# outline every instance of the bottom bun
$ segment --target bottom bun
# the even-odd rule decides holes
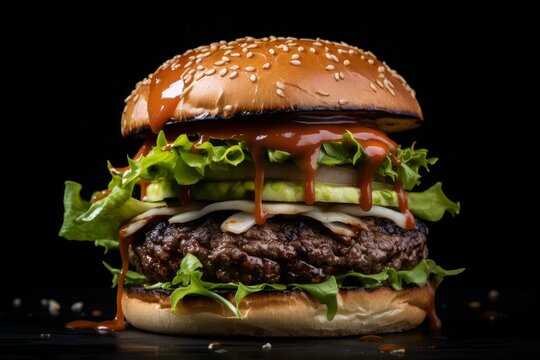
[[[187,297],[178,303],[175,314],[171,310],[169,294],[162,291],[150,291],[139,288],[128,288],[123,296],[123,311],[128,322],[136,328],[157,333],[184,335],[231,335],[254,336],[306,336],[319,337],[346,336],[370,333],[385,333],[403,331],[418,326],[424,319],[428,308],[432,300],[427,287],[395,291],[389,288],[367,289],[340,289],[338,296],[338,313],[332,321],[326,319],[326,307],[301,290],[278,292],[270,291],[251,294],[242,301],[240,309],[245,318],[239,320],[221,304],[204,297]],[[234,293],[230,293],[227,298],[234,303]]]

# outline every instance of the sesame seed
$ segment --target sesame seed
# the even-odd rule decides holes
[[[201,63],[203,59],[201,58],[197,58],[199,59],[196,59],[195,63],[199,64],[200,63]]]
[[[184,83],[186,83],[190,82],[191,78],[192,80],[192,75],[188,74],[189,75],[184,76],[183,81],[184,79]]]
[[[258,77],[254,74],[252,74],[250,75],[250,79],[252,82],[256,82],[257,78]]]
[[[228,71],[227,68],[224,68],[220,70],[219,75],[223,77],[227,72]]]
[[[343,105],[348,103],[348,100],[346,99],[339,99],[338,102],[340,105]]]
[[[261,39],[262,41],[266,42],[270,39],[267,37],[265,37]]]
[[[339,60],[336,55],[332,54],[330,55],[332,60],[337,63],[339,63]]]
[[[292,60],[290,61],[289,62],[289,63],[296,66],[301,65],[301,61],[297,60]]]
[[[329,52],[329,49],[326,45],[325,47],[325,51],[328,52]]]
[[[378,76],[380,78],[385,78],[385,74],[383,73],[379,73]]]
[[[278,88],[279,89],[276,89],[277,96],[278,95],[282,97],[285,97],[285,95],[283,91],[283,90]]]
[[[195,75],[195,80],[200,80],[203,76],[204,78],[204,73],[202,72],[198,73]]]
[[[171,66],[171,70],[173,70],[173,71],[180,67],[180,64],[178,63],[176,63]]]
[[[208,76],[212,75],[216,73],[216,69],[214,68],[207,70],[205,73],[206,76]]]
[[[372,59],[368,59],[368,63],[371,64],[375,63],[374,62],[374,60]]]
[[[265,69],[269,69],[270,67],[271,66],[269,62],[268,62],[264,64],[263,64],[262,68]]]
[[[233,107],[232,105],[225,105],[223,109],[223,110],[228,112],[231,111],[232,111]]]
[[[239,46],[242,48],[244,48],[249,45],[247,43],[243,43]]]
[[[231,53],[230,56],[233,57],[241,57],[241,54],[239,53]]]
[[[384,85],[380,80],[376,80],[377,83],[380,87],[384,89]]]
[[[335,70],[335,66],[330,64],[331,65],[327,65],[325,68],[326,70],[331,71]]]
[[[349,66],[350,65],[350,61],[346,59],[346,60],[343,61],[343,63],[345,66]]]
[[[196,72],[196,70],[192,68],[192,69],[189,70],[188,73],[189,74],[191,75]]]
[[[350,55],[357,54],[357,52],[351,49],[351,50],[348,51],[348,52]]]
[[[246,55],[247,58],[251,58],[253,55],[253,53],[252,52],[248,52]]]
[[[312,47],[310,47],[310,52],[314,54],[316,53],[316,49]]]
[[[187,68],[191,66],[192,65],[194,64],[192,63],[194,62],[191,61],[187,62],[184,66],[184,68]]]
[[[229,67],[229,69],[234,70],[238,70],[240,68],[239,65],[233,65]]]
[[[243,48],[242,51],[243,52],[245,53],[249,51],[248,50],[247,48]]]
[[[324,54],[327,59],[332,60],[331,54],[327,53]]]
[[[344,54],[345,52],[345,54],[349,52],[348,51],[343,49],[338,49],[338,53],[340,54]]]
[[[233,79],[238,76],[238,71],[233,71],[229,76],[230,79]]]
[[[198,58],[203,58],[207,57],[211,55],[211,52],[203,52],[205,53],[201,53],[195,56]]]
[[[277,88],[282,89],[286,88],[285,87],[284,83],[283,83],[279,81],[277,81],[276,84]]]
[[[342,80],[346,77],[344,77],[344,73],[343,72],[339,72],[339,76]]]
[[[258,45],[256,44],[251,44],[246,47],[249,49],[253,49],[258,47]]]
[[[322,96],[329,96],[329,93],[324,92],[320,90],[317,90],[316,93]]]
[[[290,51],[289,50],[289,47],[287,45],[283,44],[282,44],[276,47],[283,49],[282,50],[286,52]]]
[[[297,43],[295,42],[291,42],[291,40],[288,40],[287,42],[288,46],[293,47],[297,45]]]
[[[336,81],[339,81],[340,80],[340,76],[338,72],[336,72],[335,74],[334,72],[334,77]]]
[[[377,88],[375,84],[371,83],[370,84],[371,89],[373,89],[373,91],[377,91]]]
[[[291,57],[292,60],[295,60],[300,58],[301,57],[297,54],[293,54]]]
[[[386,77],[384,80],[384,84],[387,90],[393,95],[395,95],[394,89],[393,91],[394,86]]]
[[[361,55],[361,59],[364,60],[365,60],[366,56],[365,58],[365,55]]]
[[[322,45],[322,43],[317,41],[313,42],[313,45],[316,46],[321,47]]]
[[[217,61],[213,64],[216,66],[221,66],[225,64],[226,62],[222,60],[218,61]]]
[[[410,93],[413,98],[416,98],[416,93],[414,89],[411,89]]]
[[[251,72],[255,71],[255,67],[251,66],[247,66],[249,67],[245,67],[245,71],[250,72]]]
[[[381,65],[382,66],[378,66],[378,72],[381,73],[385,72],[385,67]]]
[[[135,102],[139,99],[140,95],[139,94],[135,94],[132,99],[133,102]]]
[[[204,69],[204,66],[200,65],[198,67],[197,65],[197,70],[201,71],[202,70]]]
[[[294,41],[299,40],[297,38],[293,37],[289,37],[291,36],[287,37],[288,42],[289,41],[293,41],[294,39]]]
[[[276,53],[274,49],[269,49],[268,52],[273,55],[275,55],[275,53]]]
[[[304,51],[304,47],[300,46],[300,48],[299,46],[297,50],[300,52],[303,52]]]
[[[224,54],[225,56],[230,54],[231,52],[232,54],[232,50],[230,49],[227,50],[227,52],[226,50]]]

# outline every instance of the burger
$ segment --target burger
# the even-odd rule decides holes
[[[111,181],[106,189],[95,193],[89,201],[80,198],[80,184],[66,181],[64,222],[59,235],[71,240],[87,240],[120,253],[121,265],[118,269],[106,263],[118,287],[116,319],[104,323],[74,322],[67,326],[122,330],[125,320],[136,328],[154,332],[187,335],[335,336],[402,331],[416,327],[428,316],[433,330],[441,329],[435,312],[434,291],[445,276],[459,274],[463,269],[445,270],[428,257],[426,242],[428,229],[424,221],[439,221],[445,213],[458,214],[460,205],[446,198],[439,183],[419,191],[421,173],[438,160],[427,155],[427,149],[398,145],[386,135],[418,127],[424,119],[414,91],[403,77],[369,52],[342,42],[278,37],[244,38],[202,46],[168,60],[128,95],[121,123],[122,135],[140,140],[141,147],[124,168],[109,166]]]

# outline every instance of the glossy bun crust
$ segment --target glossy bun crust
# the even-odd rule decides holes
[[[405,130],[418,126],[422,120],[422,113],[414,92],[404,79],[385,63],[378,60],[372,53],[346,44],[321,40],[270,37],[261,39],[243,38],[228,42],[222,41],[190,50],[167,61],[154,73],[139,83],[127,99],[122,118],[121,130],[124,136],[147,130],[151,127],[156,133],[165,123],[226,118],[231,116],[298,112],[321,115],[339,113],[367,117],[385,132],[393,132]],[[149,113],[148,102],[155,108],[160,108],[162,104],[163,84],[173,84],[164,98],[176,98],[170,111],[160,124],[152,121]]]
[[[345,336],[372,333],[383,333],[404,331],[418,326],[424,319],[431,300],[427,287],[419,288],[414,287],[395,292],[389,288],[340,290],[338,297],[338,314],[329,322],[326,317],[326,306],[321,304],[302,291],[266,292],[252,294],[243,300],[240,309],[245,319],[237,319],[222,305],[205,297],[187,297],[180,301],[175,313],[171,312],[169,297],[167,293],[136,288],[128,288],[123,298],[123,308],[126,319],[133,326],[139,329],[158,333],[182,335],[204,335],[279,336],[312,336],[316,337]],[[234,294],[230,293],[227,300],[234,301]]]

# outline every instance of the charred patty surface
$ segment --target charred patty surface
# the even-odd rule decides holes
[[[139,233],[132,243],[131,260],[138,270],[154,281],[170,281],[175,274],[183,257],[189,253],[198,257],[204,266],[205,280],[222,282],[239,281],[245,284],[268,283],[319,283],[331,276],[344,273],[351,270],[369,274],[378,272],[387,267],[402,269],[411,269],[428,255],[426,244],[427,227],[418,220],[416,230],[404,230],[388,220],[379,218],[364,218],[369,230],[358,230],[355,237],[338,236],[316,221],[301,217],[275,217],[268,219],[265,225],[255,225],[245,233],[237,234],[223,232],[219,226],[229,214],[212,214],[201,220],[183,224],[170,224],[165,220],[158,220]]]

